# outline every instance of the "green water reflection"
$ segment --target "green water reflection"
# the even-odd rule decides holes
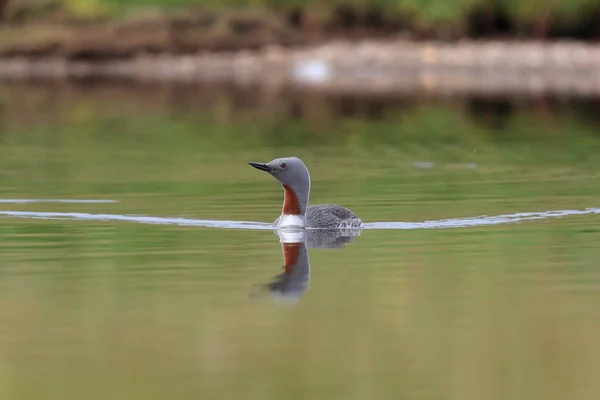
[[[7,399],[211,399],[320,398],[491,399],[588,399],[600,396],[600,367],[599,216],[583,215],[506,225],[455,229],[365,231],[342,249],[308,248],[311,269],[308,289],[293,307],[270,296],[252,296],[253,290],[282,272],[282,245],[272,231],[227,230],[100,221],[47,221],[2,217],[0,285],[0,397]],[[271,222],[279,214],[282,192],[275,182],[247,166],[245,162],[295,154],[305,160],[313,179],[311,203],[343,203],[366,221],[408,221],[597,207],[600,193],[600,139],[598,121],[572,102],[540,103],[518,100],[489,111],[464,100],[391,99],[383,103],[299,95],[193,88],[130,87],[125,84],[97,84],[83,87],[42,85],[2,87],[0,126],[0,198],[48,198],[115,199],[115,204],[0,204],[2,210],[106,213]]]

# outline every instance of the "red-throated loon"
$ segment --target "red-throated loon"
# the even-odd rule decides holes
[[[266,164],[262,163],[248,162],[251,166],[269,173],[283,185],[284,191],[284,201],[281,214],[274,222],[275,227],[280,228],[288,227],[305,228],[362,228],[362,221],[352,211],[344,207],[332,204],[308,206],[310,190],[310,176],[304,163],[297,157],[277,158]]]

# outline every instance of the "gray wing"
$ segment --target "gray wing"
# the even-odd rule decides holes
[[[342,206],[330,204],[326,204],[324,205],[319,205],[309,206],[306,211],[307,225],[308,227],[329,228],[354,227],[360,227],[362,223],[361,219],[356,216],[352,211]]]

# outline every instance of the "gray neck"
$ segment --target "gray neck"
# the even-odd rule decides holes
[[[304,228],[306,225],[306,217],[305,217],[307,206],[310,187],[305,185],[298,188],[300,185],[290,186],[284,185],[285,195],[282,211],[282,215],[276,220],[275,224],[280,228],[284,228],[288,227],[293,228]]]
[[[292,187],[295,192],[297,196],[299,205],[301,212],[302,215],[305,215],[310,193],[310,182],[305,186],[301,188]]]
[[[285,195],[287,201],[287,196],[295,196],[297,199],[298,207],[300,211],[300,215],[304,216],[305,215],[309,199],[311,182],[310,181],[310,177],[307,170],[305,170],[295,174],[292,179],[289,180],[290,184],[288,184],[281,182],[283,184],[286,191]],[[291,205],[291,204],[284,200],[284,210],[283,214],[294,214],[296,213],[286,212],[286,204]],[[287,191],[286,186],[290,188],[294,192],[288,194]],[[288,199],[292,201],[292,198]]]

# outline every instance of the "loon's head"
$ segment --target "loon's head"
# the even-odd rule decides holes
[[[304,214],[308,203],[310,188],[310,177],[307,169],[304,163],[298,157],[287,157],[285,158],[277,158],[265,164],[263,163],[249,162],[248,164],[258,169],[269,173],[283,185],[285,191],[285,195],[283,209],[283,215],[289,215]]]

